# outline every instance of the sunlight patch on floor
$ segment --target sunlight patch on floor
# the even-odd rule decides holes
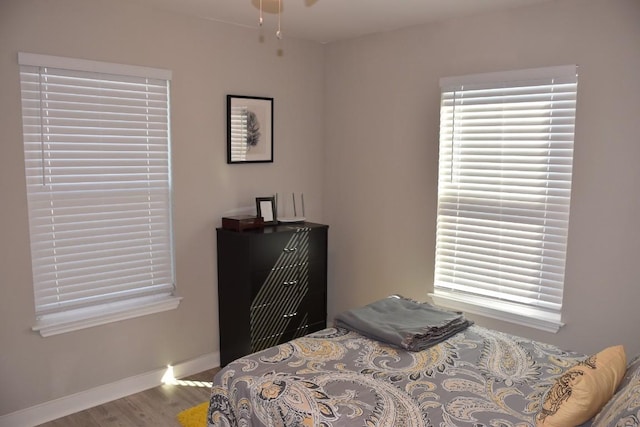
[[[173,366],[168,365],[166,371],[161,380],[163,384],[183,386],[189,387],[193,387],[212,388],[212,382],[201,381],[193,380],[180,380],[175,378],[174,373]]]

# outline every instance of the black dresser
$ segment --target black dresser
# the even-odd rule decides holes
[[[262,229],[246,230],[240,232],[217,228],[217,261],[221,367],[240,357],[270,347],[324,328],[326,324],[327,236],[328,226],[314,223],[297,223],[268,226]]]

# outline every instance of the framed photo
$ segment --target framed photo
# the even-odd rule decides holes
[[[278,223],[277,219],[276,204],[275,197],[256,197],[256,208],[257,216],[262,217],[265,225],[270,225]]]
[[[273,98],[232,95],[227,95],[227,164],[246,163],[260,163],[273,162],[274,145],[273,140]]]

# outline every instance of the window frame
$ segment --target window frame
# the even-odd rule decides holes
[[[126,292],[118,291],[119,295],[126,294],[125,298],[103,299],[96,303],[80,303],[61,309],[55,308],[49,311],[37,308],[43,303],[38,301],[36,283],[36,262],[41,251],[36,250],[34,238],[34,225],[32,219],[35,202],[29,197],[30,235],[32,251],[32,266],[34,270],[34,303],[36,307],[36,322],[32,329],[44,337],[178,308],[181,298],[176,296],[175,265],[175,252],[173,240],[172,211],[170,110],[170,88],[171,72],[167,70],[128,65],[19,52],[18,57],[22,91],[22,110],[25,153],[25,172],[27,176],[27,194],[31,194],[29,169],[30,155],[27,146],[37,144],[44,145],[44,132],[40,137],[40,142],[28,139],[32,136],[33,120],[39,120],[40,126],[44,128],[43,107],[39,113],[30,113],[26,105],[36,99],[26,88],[26,76],[35,67],[40,75],[45,68],[57,69],[93,78],[100,76],[109,76],[117,84],[133,78],[153,79],[166,83],[166,103],[160,101],[166,111],[166,125],[161,125],[161,144],[166,144],[166,162],[164,167],[167,181],[161,181],[166,188],[160,204],[163,221],[163,253],[168,254],[162,264],[169,273],[163,273],[169,282],[154,290],[137,293],[136,289],[150,289],[147,284],[147,288],[128,285]],[[77,129],[87,129],[92,126],[99,127],[99,119],[83,120],[90,125],[79,124]],[[94,142],[95,136],[89,136],[78,142],[83,149]],[[99,133],[104,137],[114,136],[117,132],[112,133]],[[70,94],[72,90],[61,89],[60,94]],[[146,128],[148,135],[149,121],[144,125],[135,124]],[[88,110],[78,109],[79,114],[84,115]],[[155,254],[156,249],[145,249],[151,254]],[[105,213],[96,208],[92,213]],[[152,178],[148,175],[147,182],[152,183]],[[86,192],[96,195],[93,189]],[[44,172],[44,156],[41,164]],[[108,292],[100,295],[115,295]],[[98,167],[98,160],[96,164],[86,163]],[[87,186],[94,181],[87,180]],[[155,248],[155,244],[149,243],[149,246]],[[151,210],[147,215],[151,217]]]
[[[440,128],[440,152],[438,196],[438,227],[436,239],[436,255],[434,273],[434,291],[429,295],[435,303],[458,310],[462,310],[467,312],[555,333],[564,325],[562,321],[562,308],[564,289],[564,278],[566,259],[571,184],[572,176],[573,148],[575,137],[575,124],[577,89],[577,66],[573,65],[563,66],[480,74],[446,78],[441,79],[440,85],[442,89]],[[467,147],[471,146],[475,137],[473,132],[486,132],[486,128],[478,131],[463,127],[471,125],[477,126],[488,124],[483,122],[478,125],[478,122],[471,123],[471,114],[462,107],[458,107],[462,112],[466,112],[466,116],[461,113],[456,117],[454,112],[453,124],[445,122],[445,108],[454,109],[457,104],[455,90],[474,92],[498,91],[506,88],[511,89],[536,85],[566,86],[573,85],[573,114],[567,121],[571,125],[564,125],[571,132],[569,164],[568,182],[561,185],[568,185],[568,194],[563,202],[567,204],[562,208],[563,212],[558,215],[563,218],[560,222],[564,228],[560,233],[563,247],[562,255],[556,260],[561,266],[553,266],[557,270],[561,270],[559,274],[560,289],[560,297],[559,307],[551,309],[547,307],[543,308],[535,306],[536,302],[530,303],[518,302],[509,299],[514,298],[511,293],[500,295],[500,290],[488,291],[493,286],[491,281],[475,287],[468,283],[473,281],[471,273],[464,279],[456,279],[455,259],[461,259],[459,266],[461,273],[474,262],[463,258],[471,256],[464,249],[459,256],[450,253],[458,254],[455,250],[446,255],[442,255],[443,242],[448,238],[442,236],[450,231],[443,231],[442,220],[446,227],[457,220],[446,219],[447,214],[443,213],[443,199],[448,187],[453,187],[447,176],[443,177],[443,169],[454,170],[454,149],[456,142],[468,138]],[[495,110],[490,112],[482,111],[483,114],[488,114],[498,123],[502,120],[502,125],[491,124],[491,131],[496,133],[501,132],[500,136],[495,136],[496,140],[510,139],[503,137],[506,133],[506,119],[495,119]],[[549,149],[546,162],[551,158],[552,146],[555,142],[558,124],[549,124]],[[471,218],[481,212],[488,217],[492,215],[482,211],[475,211],[471,208],[465,207],[469,213],[466,218],[463,211],[458,206],[455,210],[457,216],[462,212],[462,223],[467,218]],[[463,179],[474,180],[474,174],[481,175],[485,172],[472,171],[471,168],[480,168],[476,165],[466,168],[462,167],[459,171],[471,173],[470,177],[464,176]],[[454,267],[444,267],[445,273],[442,273],[442,266],[448,263],[453,259]],[[548,114],[553,118],[554,106],[551,100]],[[483,188],[482,180],[477,180],[480,188],[478,193],[482,192]],[[527,119],[517,119],[520,123],[516,123],[524,126]],[[489,249],[481,248],[476,254],[482,254],[485,250],[488,254]],[[487,104],[498,104],[502,101],[487,101]],[[543,268],[547,268],[548,261],[542,261]],[[483,266],[482,269],[489,271],[492,267]],[[550,180],[549,176],[551,173],[547,172],[547,186]],[[457,240],[457,237],[448,237],[449,241]],[[488,237],[489,241],[497,241],[495,237]],[[488,181],[487,188],[496,182]],[[500,158],[502,162],[506,154],[502,153]],[[463,280],[466,284],[455,283],[459,280]],[[492,142],[485,143],[484,141],[479,145],[488,145]],[[515,168],[506,172],[520,171]],[[453,90],[453,103],[451,103],[451,94]],[[494,129],[498,126],[502,126],[499,131]],[[465,132],[469,132],[469,136],[462,135]],[[459,189],[466,184],[458,184]],[[456,133],[456,125],[459,131],[460,135]],[[486,176],[481,178],[492,180]],[[498,195],[502,191],[495,190]],[[493,215],[497,218],[501,213]],[[479,237],[479,242],[485,237]],[[499,285],[493,287],[499,290]],[[544,297],[542,293],[537,298]],[[492,253],[487,259],[493,257]],[[446,263],[442,258],[447,258]],[[465,104],[461,100],[460,105]],[[457,202],[451,202],[454,206]],[[475,247],[470,251],[476,251]],[[446,102],[445,97],[449,97]],[[491,162],[496,162],[492,158]],[[543,254],[540,258],[545,258]],[[447,279],[442,278],[447,275]],[[493,279],[497,283],[498,279]],[[540,289],[545,287],[540,285]]]

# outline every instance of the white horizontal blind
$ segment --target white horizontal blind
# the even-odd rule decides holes
[[[560,321],[568,227],[577,86],[576,67],[570,66],[444,79],[442,83],[437,232],[434,294],[458,296],[481,305],[488,301],[504,301],[511,310]]]
[[[38,317],[80,308],[117,303],[151,295],[174,294],[174,278],[171,224],[169,118],[169,79],[144,77],[148,69],[129,67],[135,72],[124,74],[99,72],[102,63],[26,54],[20,54],[20,68],[24,142],[35,302]],[[106,64],[110,71],[118,66]],[[47,66],[52,62],[63,67]]]

